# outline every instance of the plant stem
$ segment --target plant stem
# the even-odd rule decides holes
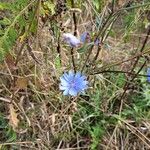
[[[124,90],[123,94],[122,94],[120,99],[121,103],[120,108],[120,113],[122,111],[123,103],[123,99],[125,96],[127,90],[131,82],[135,81],[134,80],[138,75],[145,65],[146,63],[146,59],[143,64],[135,75],[134,75],[130,81],[129,83],[127,80],[124,86]],[[147,36],[146,36],[142,46],[140,50],[141,54],[142,53],[145,47],[148,40],[148,38],[150,34],[150,25],[147,33]],[[138,63],[140,58],[140,56],[138,56],[134,64],[133,63],[133,67],[131,71],[131,72],[134,71],[134,70]]]
[[[74,71],[75,73],[76,71],[75,59],[74,54],[74,48],[71,48],[71,53],[72,63]],[[76,37],[77,33],[77,22],[75,12],[73,12],[73,16],[74,28],[74,34]],[[71,0],[71,3],[73,9],[74,7],[74,0]]]

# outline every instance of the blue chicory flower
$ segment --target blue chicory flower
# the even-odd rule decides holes
[[[150,68],[147,68],[147,77],[148,75],[147,80],[149,83],[150,81]]]
[[[88,87],[88,80],[87,82],[86,77],[79,72],[75,73],[72,71],[67,72],[69,73],[64,73],[60,78],[61,83],[60,84],[59,88],[64,91],[63,94],[64,95],[78,96],[76,95],[81,92],[82,94]]]
[[[91,41],[90,34],[87,32],[83,32],[80,37],[80,41],[84,43],[86,42],[90,43]],[[100,40],[97,38],[94,43],[94,45],[98,46],[100,44]]]
[[[100,43],[100,40],[98,39],[96,39],[94,43],[97,47]]]
[[[87,32],[83,32],[80,37],[80,41],[84,43],[87,41],[90,42],[91,38],[90,40],[90,34]]]
[[[76,47],[80,45],[81,42],[80,41],[78,38],[70,33],[64,33],[63,36],[64,40],[72,47]]]

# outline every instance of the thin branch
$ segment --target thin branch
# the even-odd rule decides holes
[[[92,63],[94,63],[97,59],[101,50],[101,46],[102,45],[98,46],[96,54],[94,58],[93,59]]]
[[[97,36],[95,37],[94,41],[96,41],[103,32],[102,32],[105,27],[111,18],[112,18],[113,14],[115,14],[114,11],[111,11],[111,12],[104,23],[103,24],[99,31],[98,32]],[[91,47],[89,51],[86,59],[81,70],[82,73],[89,59],[93,49],[94,45],[92,46]],[[112,9],[115,9],[113,8],[114,6],[114,1],[112,1]],[[96,55],[100,54],[99,53],[100,49],[99,49]],[[102,41],[99,42],[102,43]],[[98,56],[94,56],[96,57]],[[104,31],[105,33],[105,30]]]
[[[120,109],[120,113],[122,111],[123,103],[123,99],[130,84],[130,83],[134,81],[134,80],[138,75],[145,65],[146,63],[146,59],[143,64],[138,71],[132,78],[129,83],[128,80],[125,84],[124,89],[123,95],[122,93],[120,100],[121,102]],[[142,53],[147,43],[149,35],[150,35],[150,25],[147,33],[147,36],[146,36],[142,46],[140,50],[141,54]],[[134,64],[133,63],[133,67],[131,71],[131,72],[134,71],[134,70],[138,63],[140,58],[140,56],[138,56]]]
[[[36,61],[34,62],[38,62],[36,63],[41,64],[37,58],[34,54],[30,45],[29,46],[29,41],[27,39],[27,46],[26,44],[27,48],[27,49],[30,55],[33,59],[34,60]]]
[[[112,0],[112,4],[111,11],[113,14],[115,5],[115,0]]]
[[[107,24],[110,20],[111,18],[116,16],[121,12],[125,10],[129,10],[138,8],[148,6],[150,5],[150,3],[146,3],[146,4],[139,5],[128,7],[124,7],[116,11],[117,12],[111,11],[111,12],[107,19],[106,20],[104,24],[103,24],[96,37],[95,40],[103,33],[104,34],[104,32],[105,32],[107,28],[105,29],[104,29]],[[82,73],[87,63],[87,61],[88,61],[91,54],[94,46],[92,46],[91,49],[90,49],[86,59],[81,70]],[[118,63],[122,63],[124,62],[120,62]],[[103,32],[102,31],[103,29]]]
[[[27,42],[23,42],[16,57],[15,64],[16,67],[18,63],[22,52],[24,47],[26,43]]]
[[[136,75],[137,73],[130,72],[126,71],[116,70],[103,70],[105,71],[93,72],[95,73],[90,73],[90,75],[93,75],[105,73],[114,73],[117,74],[115,73],[120,74],[118,73],[125,74]],[[150,77],[150,75],[140,74],[138,74],[138,76],[149,77]]]
[[[62,59],[61,55],[61,51],[60,40],[60,32],[58,36],[57,48],[56,48],[57,50],[58,56],[59,54],[60,64],[62,63],[61,57]]]
[[[122,61],[111,63],[113,64],[103,66],[100,68],[97,69],[99,70],[105,70],[105,69],[119,65],[132,60],[138,57],[143,55],[148,54],[150,53],[150,49],[148,49],[148,50],[141,52],[136,55],[131,57],[128,59]]]
[[[75,72],[76,72],[76,68],[74,55],[74,48],[71,48],[71,53],[72,63],[74,71]]]

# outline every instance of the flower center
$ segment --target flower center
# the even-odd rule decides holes
[[[75,88],[75,81],[73,79],[70,85],[72,89],[74,86]]]

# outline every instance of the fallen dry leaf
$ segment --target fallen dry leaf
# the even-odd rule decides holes
[[[14,131],[18,126],[19,121],[17,117],[18,116],[14,108],[13,104],[9,104],[9,118],[8,116],[9,120],[9,123],[12,127]]]
[[[17,66],[15,64],[15,60],[13,56],[9,53],[8,55],[7,53],[5,60],[9,68],[9,69],[14,70],[18,69],[17,68]]]
[[[16,82],[16,88],[19,89],[26,89],[28,84],[28,79],[24,77],[25,78],[18,78]]]

